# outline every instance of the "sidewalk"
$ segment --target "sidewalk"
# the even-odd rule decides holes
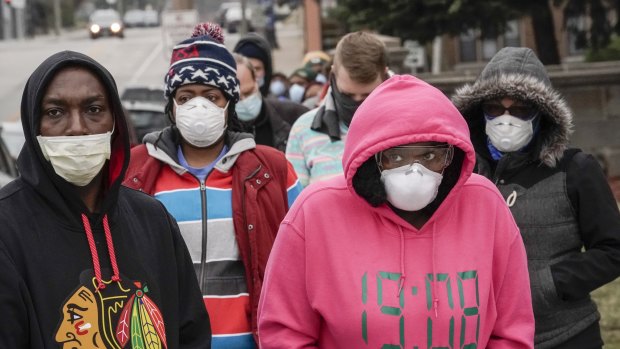
[[[274,68],[274,72],[281,72],[287,75],[287,76],[302,65],[302,60],[305,54],[303,26],[303,9],[300,7],[285,20],[276,22],[276,32],[278,43],[280,48],[272,51],[273,62]]]

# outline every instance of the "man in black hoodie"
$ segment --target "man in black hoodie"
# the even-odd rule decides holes
[[[308,111],[308,108],[300,104],[289,101],[263,97],[260,92],[255,69],[247,57],[235,53],[234,57],[237,64],[237,76],[240,82],[240,100],[235,106],[235,110],[240,123],[238,131],[252,133],[257,144],[261,144],[273,147],[283,152],[285,151],[291,126],[297,118]]]
[[[241,82],[241,88],[252,89],[255,81],[262,96],[258,113],[248,113],[247,102],[242,94],[240,102],[241,106],[237,112],[239,119],[243,121],[242,127],[239,131],[253,133],[257,143],[274,147],[284,152],[286,148],[289,134],[292,124],[309,109],[297,103],[286,100],[278,100],[273,96],[269,97],[273,68],[271,49],[270,45],[265,38],[255,33],[250,33],[238,40],[233,52],[247,58],[251,65],[248,69],[242,58],[236,58],[238,69],[237,75],[240,80],[246,80],[251,75],[252,81]]]
[[[260,91],[263,97],[268,97],[270,85],[273,71],[273,67],[271,51],[271,47],[265,38],[255,33],[249,33],[238,41],[233,50],[234,53],[237,53],[246,57],[250,60],[255,72]]]
[[[21,115],[26,142],[17,160],[21,176],[0,190],[0,309],[5,320],[0,328],[0,348],[210,348],[211,335],[210,326],[188,252],[174,220],[160,203],[147,195],[121,186],[129,160],[128,130],[115,83],[108,71],[92,59],[80,53],[65,51],[51,56],[36,69],[27,82],[22,98]]]

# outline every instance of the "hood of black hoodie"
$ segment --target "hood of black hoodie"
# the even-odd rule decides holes
[[[239,53],[243,46],[248,45],[252,45],[261,50],[265,57],[265,61],[261,60],[264,63],[265,69],[264,85],[260,87],[261,94],[264,96],[268,95],[273,72],[273,65],[271,52],[271,48],[267,40],[261,36],[255,33],[249,33],[238,41],[233,50],[233,52]]]
[[[82,226],[81,214],[85,213],[96,222],[101,220],[104,214],[113,217],[120,186],[128,165],[130,147],[125,116],[123,111],[116,84],[111,74],[101,65],[91,58],[81,53],[70,51],[62,51],[47,58],[32,74],[27,81],[23,94],[21,104],[21,118],[25,139],[24,145],[18,157],[17,162],[21,178],[46,200],[61,218],[71,225]],[[51,164],[44,158],[37,139],[42,114],[41,103],[44,94],[49,84],[59,70],[72,66],[78,66],[89,70],[99,77],[108,94],[109,102],[115,121],[115,128],[112,137],[111,158],[104,167],[104,194],[100,212],[91,214],[80,198],[75,187],[56,174]]]

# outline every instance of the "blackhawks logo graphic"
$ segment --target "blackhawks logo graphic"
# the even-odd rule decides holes
[[[148,349],[167,349],[166,335],[163,317],[159,309],[148,295],[148,286],[136,281],[131,283],[104,281],[106,287],[100,290],[96,288],[97,283],[95,277],[89,277],[85,287],[84,283],[67,299],[62,308],[62,318],[56,332],[55,340],[65,349],[81,348]]]

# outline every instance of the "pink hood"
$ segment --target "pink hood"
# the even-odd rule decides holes
[[[344,176],[311,185],[304,190],[291,208],[281,225],[267,265],[259,307],[260,345],[262,349],[283,349],[298,348],[463,347],[533,349],[534,324],[525,251],[518,229],[503,199],[494,185],[483,177],[472,173],[475,157],[466,123],[447,97],[435,88],[412,76],[394,76],[375,89],[356,112],[347,136],[343,158]],[[423,141],[447,142],[459,149],[459,159],[444,178],[447,186],[454,184],[428,221],[419,230],[403,219],[386,203],[375,208],[354,191],[352,179],[362,164],[378,152],[394,146]]]
[[[467,123],[451,102],[440,90],[417,78],[407,75],[395,75],[384,82],[371,93],[357,110],[350,126],[342,161],[345,177],[349,188],[353,193],[352,179],[358,168],[369,158],[380,151],[396,146],[410,143],[430,141],[449,143],[460,149],[466,154],[459,179],[448,198],[470,177],[475,163],[475,153],[471,142]],[[411,95],[411,89],[417,89],[417,94]]]

